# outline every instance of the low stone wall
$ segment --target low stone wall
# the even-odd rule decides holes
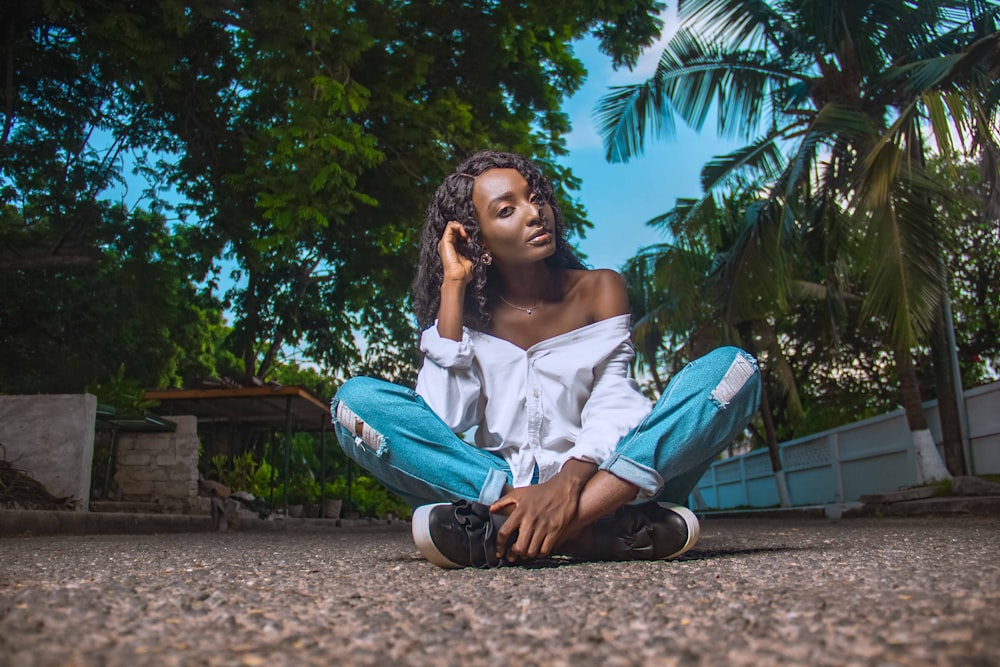
[[[116,463],[115,482],[122,501],[155,502],[163,505],[165,509],[187,512],[197,505],[198,485],[198,448],[197,421],[195,416],[169,417],[177,426],[176,431],[161,433],[120,433],[118,437]]]
[[[0,396],[0,442],[4,447],[6,460],[14,466],[25,471],[44,486],[53,496],[78,498],[77,508],[84,511],[89,508],[97,399],[88,393],[67,395],[12,395]]]

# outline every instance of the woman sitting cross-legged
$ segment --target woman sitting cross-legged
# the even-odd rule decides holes
[[[562,554],[590,560],[671,559],[689,550],[700,536],[696,515],[682,505],[716,454],[745,428],[760,399],[760,382],[754,357],[737,348],[720,348],[690,363],[673,377],[654,407],[627,372],[633,356],[625,282],[611,270],[587,270],[566,243],[561,215],[550,185],[535,165],[519,155],[482,151],[465,160],[438,188],[426,214],[414,298],[424,360],[415,390],[363,376],[346,381],[332,402],[338,439],[348,455],[416,508],[411,525],[417,547],[428,560],[442,567],[491,566]],[[455,435],[474,429],[474,446]]]

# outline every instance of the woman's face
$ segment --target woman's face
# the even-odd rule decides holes
[[[505,264],[530,263],[540,261],[552,255],[556,249],[553,209],[531,190],[526,180],[516,169],[508,168],[489,169],[476,177],[473,189],[472,200],[477,216],[483,243],[494,259],[494,263]]]

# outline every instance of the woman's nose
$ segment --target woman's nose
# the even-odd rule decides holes
[[[534,198],[528,201],[530,211],[533,211],[532,222],[536,221],[541,221],[543,218],[544,203]]]

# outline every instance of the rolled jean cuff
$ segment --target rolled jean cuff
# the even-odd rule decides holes
[[[639,487],[639,491],[634,502],[645,501],[657,496],[664,483],[662,476],[654,469],[644,466],[615,452],[605,462],[599,466],[599,469],[606,470],[621,479]]]
[[[489,471],[482,488],[478,499],[480,503],[491,505],[501,497],[505,484],[509,482],[507,474],[503,471],[494,469]]]

